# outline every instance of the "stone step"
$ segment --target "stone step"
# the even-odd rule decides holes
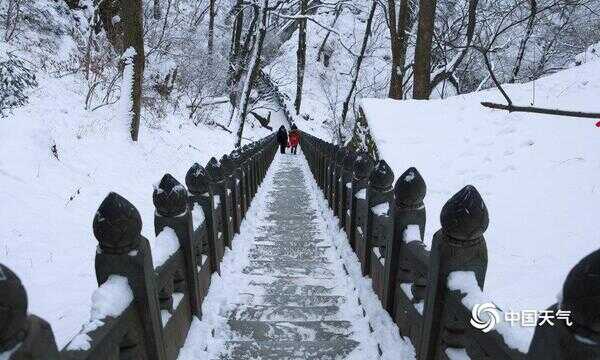
[[[314,321],[300,322],[278,321],[244,321],[228,320],[229,330],[233,332],[233,339],[241,341],[248,341],[252,340],[259,341],[331,341],[344,339],[352,335],[352,324],[348,321]],[[220,338],[218,332],[215,337]]]
[[[267,244],[256,244],[249,252],[249,259],[256,259],[273,261],[281,259],[282,260],[310,260],[323,262],[327,260],[323,253],[331,246],[308,246],[303,242],[289,242],[285,247],[283,246]]]
[[[332,279],[313,279],[306,277],[295,277],[297,278],[287,277],[275,278],[264,276],[266,277],[256,277],[249,282],[249,288],[253,294],[262,295],[282,294],[299,295],[343,295],[342,290],[336,287],[336,282]]]
[[[257,305],[238,304],[235,309],[226,313],[221,315],[231,320],[264,321],[312,321],[335,320],[340,320],[339,307],[334,305],[322,306],[295,306],[283,305],[279,306]]]
[[[348,356],[359,345],[356,341],[345,339],[344,340],[326,341],[242,341],[232,341],[226,343],[227,353],[220,356],[219,359],[242,359],[246,360],[250,359],[271,360],[303,360],[308,359],[331,360],[342,359]]]
[[[243,294],[242,292],[241,296],[243,304],[252,305],[279,306],[285,305],[303,307],[339,305],[343,304],[346,300],[344,296],[323,294],[324,295],[301,295],[286,293],[276,293],[264,295],[256,295],[255,293],[249,294]]]
[[[249,275],[268,275],[276,277],[279,276],[290,276],[294,277],[299,276],[307,276],[316,279],[322,279],[333,278],[335,275],[333,271],[328,267],[329,263],[325,263],[317,261],[287,260],[281,260],[277,261],[255,260],[250,260],[250,264],[242,270],[243,273]]]

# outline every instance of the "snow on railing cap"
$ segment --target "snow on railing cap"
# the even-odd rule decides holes
[[[0,264],[0,349],[0,353],[8,351],[24,340],[26,335],[27,315],[27,311],[28,303],[26,291],[17,275],[4,265]]]
[[[386,190],[391,189],[393,183],[394,177],[393,171],[390,167],[384,159],[377,161],[373,171],[370,176],[370,185],[375,188],[381,190]]]
[[[209,191],[209,186],[208,188],[209,181],[208,174],[205,168],[196,163],[191,166],[186,175],[185,180],[186,185],[189,191],[193,194],[203,194]]]
[[[111,254],[120,254],[128,252],[138,247],[140,239],[140,235],[142,227],[142,221],[138,210],[126,199],[116,193],[110,192],[101,204],[94,217],[93,224],[93,232],[103,252]]]
[[[172,217],[182,214],[187,210],[187,192],[183,185],[176,180],[173,176],[167,173],[163,177],[160,182],[155,188],[152,195],[154,204],[158,213],[163,216]]]
[[[218,161],[215,157],[212,157],[209,161],[206,166],[206,170],[208,174],[210,179],[215,182],[222,180],[224,175],[219,162]]]
[[[400,207],[412,207],[422,205],[424,197],[425,197],[427,188],[424,180],[416,168],[411,167],[402,174],[397,180],[394,188],[396,205]]]
[[[468,241],[477,239],[481,237],[489,225],[489,217],[487,208],[481,196],[475,187],[471,185],[467,185],[457,193],[443,206],[440,217],[443,233],[454,239],[464,241]]]
[[[369,177],[371,172],[373,169],[373,164],[370,157],[367,153],[360,153],[357,157],[353,167],[354,177],[357,179],[364,179]]]
[[[571,319],[574,324],[573,330],[579,335],[600,343],[600,281],[600,250],[597,250],[584,258],[577,263],[569,273],[563,286],[562,300],[559,306],[561,310],[571,311]]]

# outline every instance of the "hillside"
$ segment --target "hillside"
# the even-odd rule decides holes
[[[599,130],[594,126],[595,120],[490,110],[481,106],[480,101],[503,102],[500,93],[493,89],[442,100],[418,101],[398,101],[378,99],[362,99],[362,105],[381,155],[391,166],[397,177],[412,165],[420,171],[428,186],[425,202],[428,215],[426,241],[429,246],[434,232],[440,228],[439,215],[443,204],[466,184],[473,184],[480,191],[489,210],[490,224],[486,233],[489,261],[485,291],[501,308],[514,310],[543,309],[553,303],[567,273],[575,263],[598,247],[597,215],[600,211],[600,154],[598,150]],[[505,86],[516,105],[530,104],[535,86],[535,106],[590,111],[600,111],[597,95],[600,91],[600,61],[595,61],[557,73],[532,83]]]

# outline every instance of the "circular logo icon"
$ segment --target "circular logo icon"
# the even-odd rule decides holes
[[[483,304],[477,304],[473,307],[472,312],[472,317],[470,322],[473,327],[486,333],[494,329],[497,324],[500,320],[500,317],[498,309],[495,304],[491,303],[485,303]]]

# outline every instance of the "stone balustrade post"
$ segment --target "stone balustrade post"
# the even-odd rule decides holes
[[[333,196],[332,209],[334,213],[339,219],[339,226],[342,227],[343,225],[343,220],[339,217],[341,209],[339,208],[343,206],[343,185],[342,181],[343,171],[344,159],[347,153],[347,149],[343,147],[340,147],[336,154],[334,170],[334,180],[332,184],[333,186]]]
[[[193,314],[200,318],[201,314],[201,296],[198,278],[198,269],[197,255],[202,252],[201,243],[195,243],[193,235],[193,223],[191,210],[188,201],[187,190],[173,177],[169,174],[166,174],[154,190],[153,195],[153,202],[156,209],[154,219],[155,234],[157,235],[166,227],[173,229],[176,234],[185,259],[185,271],[184,275],[186,287],[184,290],[189,294],[190,306]]]
[[[235,185],[234,172],[235,170],[234,165],[227,154],[224,154],[219,162],[223,179],[222,194],[223,206],[223,224],[225,244],[230,248],[235,233],[234,224],[234,196],[233,189]]]
[[[28,314],[28,303],[27,294],[19,278],[6,266],[0,264],[0,354],[9,354],[6,360],[59,360],[59,353],[51,327],[46,321],[34,315]]]
[[[367,154],[362,154],[357,157],[354,166],[353,185],[352,185],[354,197],[353,208],[354,219],[352,221],[354,228],[354,235],[350,242],[353,243],[355,252],[360,262],[363,276],[366,276],[370,271],[367,265],[367,257],[371,255],[368,252],[368,241],[367,237],[369,212],[368,191],[369,178],[373,169],[373,164],[370,158]]]
[[[348,150],[344,158],[340,185],[341,183],[341,193],[339,212],[338,216],[340,220],[342,227],[349,238],[351,223],[352,188],[353,168],[356,158],[356,154],[353,150]]]
[[[598,280],[600,276],[600,250],[596,250],[578,262],[572,269],[567,276],[558,302],[548,309],[554,318],[545,322],[539,319],[529,350],[527,359],[536,360],[591,360],[600,358],[600,284]],[[559,312],[564,313],[567,317],[557,316]]]
[[[211,272],[216,272],[220,274],[220,257],[223,251],[221,243],[218,239],[219,225],[219,215],[215,210],[213,199],[213,190],[210,184],[210,179],[206,169],[196,162],[187,172],[185,181],[190,195],[189,198],[190,205],[192,209],[196,206],[201,206],[204,213],[207,233],[207,244],[202,244],[203,253],[207,249],[207,255],[209,256],[211,267]],[[199,258],[197,255],[197,263],[201,263],[201,253]]]
[[[379,160],[375,165],[369,180],[369,185],[367,189],[368,209],[369,207],[366,242],[366,269],[370,272],[370,267],[371,252],[373,248],[378,248],[381,255],[385,256],[386,269],[388,261],[387,254],[389,247],[393,240],[394,200],[393,186],[394,173],[385,160]],[[389,305],[387,296],[384,295],[382,299],[383,306],[387,309]],[[384,273],[384,280],[386,275]]]
[[[226,229],[227,225],[226,218],[226,210],[225,197],[226,191],[224,175],[219,162],[213,156],[206,165],[206,170],[210,181],[209,186],[211,190],[213,201],[213,210],[216,214],[215,218],[216,222],[217,236],[216,241],[218,252],[218,261],[220,262],[224,254],[224,247],[226,246],[230,247],[230,243],[227,242]]]
[[[234,231],[239,234],[240,232],[240,227],[243,216],[242,208],[243,198],[243,190],[242,185],[243,171],[240,162],[240,153],[238,149],[237,149],[232,152],[230,158],[232,171],[231,178],[231,187],[233,191],[233,197],[232,195],[233,204]]]
[[[138,210],[126,199],[112,191],[104,200],[97,211],[93,221],[93,232],[99,243],[96,253],[95,264],[97,282],[100,287],[112,275],[119,275],[127,278],[134,296],[134,303],[142,325],[143,330],[142,339],[136,339],[140,343],[145,345],[146,358],[154,360],[166,360],[166,355],[163,336],[158,294],[156,286],[156,280],[150,247],[147,239],[141,235],[142,221]]]
[[[415,283],[417,280],[411,269],[407,256],[407,243],[416,239],[405,239],[405,233],[410,226],[418,226],[420,236],[419,239],[422,244],[424,236],[426,217],[425,207],[423,202],[426,192],[426,184],[417,169],[411,167],[402,174],[397,180],[394,189],[394,234],[386,255],[386,287],[388,291],[386,295],[386,309],[395,317],[394,302],[394,297],[396,289],[396,285],[400,283]],[[408,326],[411,324],[401,324]]]
[[[479,287],[483,289],[487,267],[487,252],[486,243],[483,235],[489,224],[488,211],[478,191],[470,185],[464,188],[452,197],[443,207],[440,216],[442,229],[434,235],[431,249],[429,273],[427,281],[427,291],[424,310],[421,343],[417,351],[419,360],[431,360],[443,358],[446,348],[461,348],[463,339],[461,337],[468,325],[468,319],[463,319],[456,321],[448,310],[447,304],[450,293],[447,284],[449,274],[456,271],[469,271],[473,272]]]

